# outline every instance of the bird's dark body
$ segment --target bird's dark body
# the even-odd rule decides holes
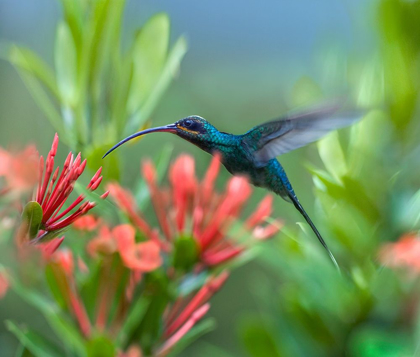
[[[259,125],[242,135],[235,135],[219,131],[214,126],[204,119],[198,116],[192,116],[182,119],[175,123],[162,127],[148,129],[131,135],[117,144],[106,153],[104,157],[119,146],[135,137],[153,132],[171,132],[188,141],[203,150],[213,155],[217,152],[221,155],[221,162],[232,175],[246,175],[253,185],[270,190],[288,201],[293,203],[296,209],[300,212],[312,229],[321,243],[328,252],[334,264],[338,267],[334,257],[328,248],[324,240],[300,203],[293,189],[281,164],[275,158],[280,155],[305,145],[318,139],[328,132],[351,124],[359,116],[354,114],[330,118],[339,107],[335,106],[325,106],[295,115],[290,115],[283,118]]]
[[[188,139],[190,142],[212,155],[217,151],[221,156],[221,160],[226,169],[233,175],[242,175],[247,176],[251,183],[258,187],[265,188],[279,195],[287,201],[291,201],[289,195],[296,196],[284,170],[282,166],[277,159],[271,159],[265,165],[260,167],[254,164],[253,153],[257,149],[248,143],[254,140],[255,134],[250,131],[242,135],[235,135],[221,132],[208,123],[206,130],[211,139],[209,140],[203,140],[200,136]]]

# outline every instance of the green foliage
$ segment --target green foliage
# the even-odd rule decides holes
[[[340,53],[334,59],[330,52],[323,57],[327,82],[341,70],[350,86],[349,98],[366,112],[363,119],[351,128],[330,135],[317,143],[319,163],[307,165],[314,183],[316,200],[315,219],[341,266],[343,274],[338,275],[305,224],[283,230],[283,238],[260,251],[261,260],[270,272],[266,275],[249,276],[250,287],[260,303],[260,312],[243,317],[238,324],[238,336],[248,356],[362,356],[412,356],[418,343],[420,318],[412,311],[418,308],[418,283],[381,265],[378,254],[383,243],[398,239],[403,233],[420,229],[420,182],[417,176],[419,123],[416,115],[419,102],[420,6],[418,1],[382,0],[379,4],[377,18],[382,38],[380,49],[367,59],[342,61]],[[170,23],[166,14],[158,14],[149,19],[135,35],[126,52],[121,49],[121,29],[125,1],[101,0],[61,0],[64,16],[57,26],[53,69],[29,49],[14,45],[10,47],[9,58],[37,103],[65,142],[73,148],[87,153],[89,169],[96,170],[105,151],[120,138],[150,124],[150,117],[176,73],[187,48],[183,36],[170,45]],[[142,277],[130,303],[124,294],[132,276],[116,253],[89,261],[84,244],[95,236],[88,232],[77,242],[82,233],[69,231],[65,244],[70,240],[74,255],[89,262],[87,272],[76,269],[73,281],[67,281],[65,273],[47,264],[44,278],[32,281],[36,272],[12,281],[13,290],[22,300],[41,313],[54,334],[40,333],[9,320],[5,324],[21,343],[23,353],[39,356],[113,356],[135,344],[140,344],[145,355],[153,355],[164,340],[165,311],[178,299],[191,297],[204,285],[210,273],[207,269],[197,274],[191,272],[197,260],[198,248],[190,236],[181,236],[174,239],[173,251],[165,255],[163,267]],[[111,298],[104,327],[94,326],[90,337],[84,336],[71,312],[71,308],[63,291],[76,287],[91,322],[98,318],[98,303],[105,296]],[[306,75],[298,80],[291,96],[294,105],[302,105],[323,98],[323,85]],[[124,216],[108,201],[101,200],[78,182],[74,188],[89,200],[99,202],[94,211],[111,223]],[[214,320],[207,319],[194,326],[171,350],[170,356],[180,355],[189,344],[215,327]],[[32,239],[39,232],[42,215],[39,205],[30,202],[24,209],[23,220]],[[168,166],[172,149],[166,146],[154,160],[157,182],[161,181]],[[121,180],[122,173],[118,156],[111,155],[103,172],[107,179]],[[144,210],[150,203],[146,182],[139,180],[134,191],[137,206]],[[200,355],[229,355],[215,346],[208,346],[199,351]],[[253,255],[255,250],[222,267],[233,268]],[[237,223],[238,229],[235,235],[244,235],[242,224]],[[171,278],[163,273],[164,269],[175,273]]]
[[[62,0],[64,20],[58,23],[54,56],[55,70],[51,69],[45,62],[29,49],[12,46],[9,53],[9,59],[16,68],[33,96],[61,137],[73,149],[90,152],[88,163],[94,167],[98,167],[105,148],[145,124],[174,76],[186,51],[186,42],[183,37],[179,38],[171,48],[169,44],[170,27],[168,15],[162,13],[152,16],[136,34],[132,44],[125,54],[121,49],[120,38],[125,1],[102,1]],[[108,178],[119,179],[118,162],[113,162],[111,166],[113,171],[106,173]]]
[[[29,201],[24,208],[22,215],[22,229],[26,232],[28,232],[29,239],[32,239],[36,237],[40,228],[43,216],[43,212],[41,206],[35,201]]]
[[[415,175],[418,158],[418,136],[420,125],[415,113],[419,103],[419,79],[418,60],[420,52],[420,43],[414,39],[420,31],[419,22],[415,20],[420,14],[419,1],[385,0],[379,3],[379,22],[383,37],[381,57],[374,55],[370,61],[360,64],[355,60],[347,64],[346,75],[351,86],[349,97],[366,111],[363,119],[349,129],[330,134],[316,144],[323,168],[308,166],[314,182],[317,201],[317,222],[323,222],[320,228],[343,270],[343,276],[337,275],[311,237],[303,237],[296,232],[286,231],[287,237],[277,244],[277,249],[265,249],[262,255],[264,261],[275,273],[279,280],[277,285],[259,278],[259,286],[254,288],[265,313],[261,316],[254,316],[239,325],[240,336],[248,355],[315,356],[412,356],[418,343],[415,326],[416,316],[404,312],[411,300],[418,309],[416,283],[403,275],[398,275],[381,265],[379,254],[381,247],[385,242],[398,239],[402,233],[419,230],[418,180]],[[318,100],[322,91],[315,81],[305,77],[296,83],[292,97],[297,105]],[[273,285],[280,286],[275,291]]]
[[[40,336],[37,332],[29,330],[25,328],[21,328],[12,322],[7,320],[6,325],[10,332],[12,332],[27,349],[32,352],[34,356],[39,357],[54,357],[60,355],[60,350],[44,337]]]
[[[191,269],[197,261],[199,252],[199,248],[196,241],[193,237],[184,236],[180,236],[175,240],[174,245],[173,262],[173,266],[177,269],[183,270],[187,271]]]
[[[355,335],[351,337],[350,357],[368,357],[373,356],[396,357],[406,357],[413,356],[413,351],[407,347],[409,343],[406,336],[398,332],[381,330],[379,327],[369,327],[359,330]]]
[[[266,322],[264,319],[258,318],[249,318],[249,319],[241,321],[240,328],[239,332],[246,348],[250,356],[256,357],[261,356],[268,356],[279,357],[284,355],[280,354],[276,341],[274,337],[271,333],[269,329],[267,329]]]
[[[89,341],[87,345],[87,357],[114,357],[116,352],[115,350],[115,346],[112,340],[109,338],[105,336],[97,336]]]
[[[390,117],[397,130],[398,134],[405,138],[409,137],[410,125],[417,105],[418,99],[420,72],[418,66],[418,57],[420,53],[420,47],[418,41],[418,36],[420,32],[420,27],[417,20],[420,13],[420,5],[418,1],[414,1],[410,2],[402,0],[384,0],[380,2],[378,14],[380,27],[383,37],[383,44],[382,48],[386,89],[390,100],[386,103],[389,109]]]

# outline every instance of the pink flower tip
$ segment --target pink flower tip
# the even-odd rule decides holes
[[[191,328],[200,320],[206,315],[210,308],[210,303],[206,303],[200,307],[192,313],[191,317],[186,321],[184,325],[177,330],[164,344],[158,352],[157,355],[158,357],[162,357],[167,355],[173,347],[182,337],[186,335]]]
[[[249,229],[253,228],[255,226],[266,218],[269,217],[272,212],[273,195],[268,195],[264,197],[264,198],[260,203],[254,213],[247,219],[246,223],[246,227]]]
[[[62,243],[64,239],[64,235],[63,237],[57,238],[54,239],[48,242],[39,244],[38,246],[42,253],[44,259],[46,260],[50,259],[53,253],[59,248]]]
[[[142,165],[142,171],[143,175],[148,183],[154,183],[156,180],[156,172],[155,168],[153,164],[150,160],[145,160]]]
[[[57,133],[55,133],[52,145],[51,150],[50,152],[52,156],[56,156],[55,155],[57,151],[59,141],[59,137]]]
[[[7,276],[4,272],[0,271],[0,299],[4,297],[6,294],[10,286],[10,284],[9,280]]]
[[[254,238],[258,240],[263,240],[271,238],[280,231],[283,226],[283,222],[277,221],[276,222],[268,224],[267,226],[258,226],[254,228],[253,233]]]
[[[56,251],[56,253],[52,256],[52,260],[63,269],[67,276],[71,276],[73,275],[74,267],[74,261],[72,251],[68,249],[61,249],[63,250]]]

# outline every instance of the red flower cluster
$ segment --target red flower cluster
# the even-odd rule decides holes
[[[44,171],[44,159],[41,155],[39,167],[39,183],[36,195],[36,200],[42,208],[43,213],[42,222],[42,230],[46,232],[57,231],[62,230],[74,222],[81,216],[85,214],[95,206],[95,202],[84,202],[85,196],[81,194],[65,209],[61,211],[69,196],[72,192],[74,188],[74,184],[83,172],[86,165],[86,159],[82,163],[80,152],[75,159],[73,155],[70,151],[65,161],[60,175],[58,166],[54,171],[54,158],[56,154],[59,140],[56,133],[53,142],[52,147],[47,157],[45,165],[45,174]],[[101,167],[92,178],[87,187],[88,190],[95,191],[98,187],[102,180],[101,171]],[[106,198],[109,192],[105,192],[100,198]]]
[[[215,266],[226,262],[243,253],[252,241],[237,243],[227,237],[229,229],[240,214],[243,207],[253,190],[245,177],[234,177],[229,180],[226,190],[223,194],[215,192],[214,186],[220,167],[219,157],[215,156],[202,182],[198,182],[196,177],[194,160],[188,155],[181,155],[170,168],[169,176],[171,188],[160,188],[157,184],[155,168],[149,160],[143,164],[143,174],[148,185],[151,197],[164,239],[160,238],[158,232],[150,227],[137,209],[132,195],[115,183],[107,186],[111,195],[118,205],[145,236],[156,242],[166,251],[171,250],[175,238],[182,236],[190,236],[195,240],[199,253],[199,259],[205,266]],[[273,236],[281,226],[280,222],[261,226],[272,211],[272,198],[269,194],[263,200],[253,214],[248,219],[245,226],[253,235],[257,239],[263,239]],[[248,233],[243,231],[239,234],[247,237]]]
[[[46,160],[42,156],[35,159],[39,162],[36,168],[32,168],[32,176],[37,177],[33,173],[38,171],[38,186],[34,194],[34,201],[30,202],[25,208],[23,221],[19,229],[16,237],[20,250],[20,254],[24,254],[26,250],[22,243],[27,243],[30,239],[42,253],[44,258],[48,260],[61,244],[64,238],[56,238],[59,234],[78,219],[84,215],[95,206],[94,202],[84,201],[85,197],[82,193],[71,203],[66,208],[65,206],[70,195],[73,191],[76,182],[83,172],[86,166],[86,159],[82,162],[80,152],[75,159],[71,151],[68,155],[64,163],[61,173],[59,167],[54,168],[54,161],[57,151],[59,140],[58,135],[56,134]],[[101,171],[101,167],[92,178],[87,186],[87,190],[94,191],[97,189],[102,180]],[[31,225],[35,216],[40,218],[36,226]],[[46,243],[42,241],[47,235],[49,239],[54,238]],[[107,198],[108,192],[99,197],[103,199]]]

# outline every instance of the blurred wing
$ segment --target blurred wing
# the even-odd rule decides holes
[[[251,148],[255,164],[259,167],[263,166],[270,160],[278,156],[311,143],[319,139],[330,131],[348,126],[363,116],[360,112],[334,114],[340,106],[336,105],[334,106],[322,107],[310,111],[287,116],[280,119],[257,126],[244,135],[243,139],[247,146]]]

